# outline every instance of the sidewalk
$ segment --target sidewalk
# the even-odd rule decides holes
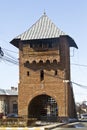
[[[21,127],[19,128],[15,127],[0,127],[0,130],[44,130],[44,127],[41,128],[41,127],[30,128],[26,127]]]
[[[53,123],[55,124],[45,125],[47,126],[34,127],[31,128],[25,127],[16,128],[18,127],[0,127],[0,130],[43,130],[47,129],[45,130],[55,128],[58,126],[60,126],[64,124],[65,123]]]

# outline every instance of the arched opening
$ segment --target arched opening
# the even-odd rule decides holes
[[[46,60],[46,64],[50,64],[50,60]]]
[[[57,59],[53,60],[53,63],[57,65],[57,60],[55,60]]]
[[[58,107],[56,101],[51,97],[47,95],[43,94],[43,95],[36,96],[36,97],[32,99],[29,105],[28,110],[28,117],[31,118],[37,118],[37,120],[46,121],[46,120],[49,121],[57,121],[58,113]]]

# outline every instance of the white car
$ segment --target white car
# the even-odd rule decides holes
[[[81,119],[87,119],[87,113],[83,113],[85,114],[81,114]]]

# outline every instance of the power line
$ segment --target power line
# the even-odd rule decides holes
[[[20,64],[19,63],[18,59],[14,57],[10,54],[6,52],[7,51],[8,51],[10,52],[17,53],[15,52],[7,49],[3,49],[6,50],[6,51],[2,51],[2,48],[0,46],[0,56],[1,54],[0,58],[4,61],[6,61],[16,65]],[[68,81],[71,82],[73,84],[74,84],[80,87],[85,88],[87,89],[87,86],[83,85],[80,84],[72,81]],[[58,78],[62,80],[64,80],[64,78],[57,76],[53,76],[52,74],[44,73],[47,75]],[[78,64],[74,63],[71,63],[71,65],[82,66],[83,67],[87,67],[87,65]]]
[[[78,86],[83,88],[87,89],[87,86],[80,84],[69,80],[67,81]],[[51,74],[49,74],[45,72],[46,75],[57,78],[61,80],[63,80],[64,83],[64,79],[66,81],[63,77],[57,76],[55,76]]]
[[[78,86],[83,88],[87,89],[87,86],[85,85],[80,84],[69,80],[67,81]],[[50,76],[53,77],[63,80],[63,83],[65,79],[59,76],[54,76],[51,74],[49,74],[45,72],[45,74]]]
[[[12,55],[5,51],[4,53],[6,53],[4,54],[11,58],[17,60],[18,60],[18,59],[12,56]]]
[[[77,82],[69,81],[72,83],[80,87],[87,89],[87,86],[76,83]]]
[[[14,53],[18,54],[17,53],[17,52],[10,50],[3,48],[1,49]]]
[[[17,64],[19,63],[17,58],[14,57],[10,54],[5,51],[2,51],[2,48],[0,46],[0,53],[1,57],[0,55],[1,60],[9,62],[13,64],[19,65]]]
[[[3,48],[0,47],[0,54],[1,54],[1,50],[4,50],[2,52],[5,51],[6,51],[18,54],[17,52]],[[71,63],[71,65],[79,66],[83,67],[87,67],[87,65],[74,63]],[[12,57],[11,54],[10,56]]]
[[[83,67],[87,67],[87,65],[81,64],[71,63],[71,65],[74,65]]]
[[[13,64],[18,65],[19,64],[18,61],[15,60],[6,56],[5,56],[1,58],[3,59],[1,60],[9,62]]]

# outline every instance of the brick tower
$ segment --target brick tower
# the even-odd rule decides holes
[[[18,94],[19,92],[18,101],[18,111],[19,115],[23,116],[32,117],[36,118],[40,120],[44,120],[48,119],[53,121],[54,120],[59,118],[57,117],[66,118],[70,117],[71,118],[76,117],[75,106],[72,87],[70,81],[70,47],[74,47],[77,48],[77,46],[73,39],[68,35],[67,35],[54,25],[54,23],[50,20],[46,14],[43,14],[41,18],[26,31],[12,40],[11,43],[12,44],[18,48],[19,48],[19,79]]]

